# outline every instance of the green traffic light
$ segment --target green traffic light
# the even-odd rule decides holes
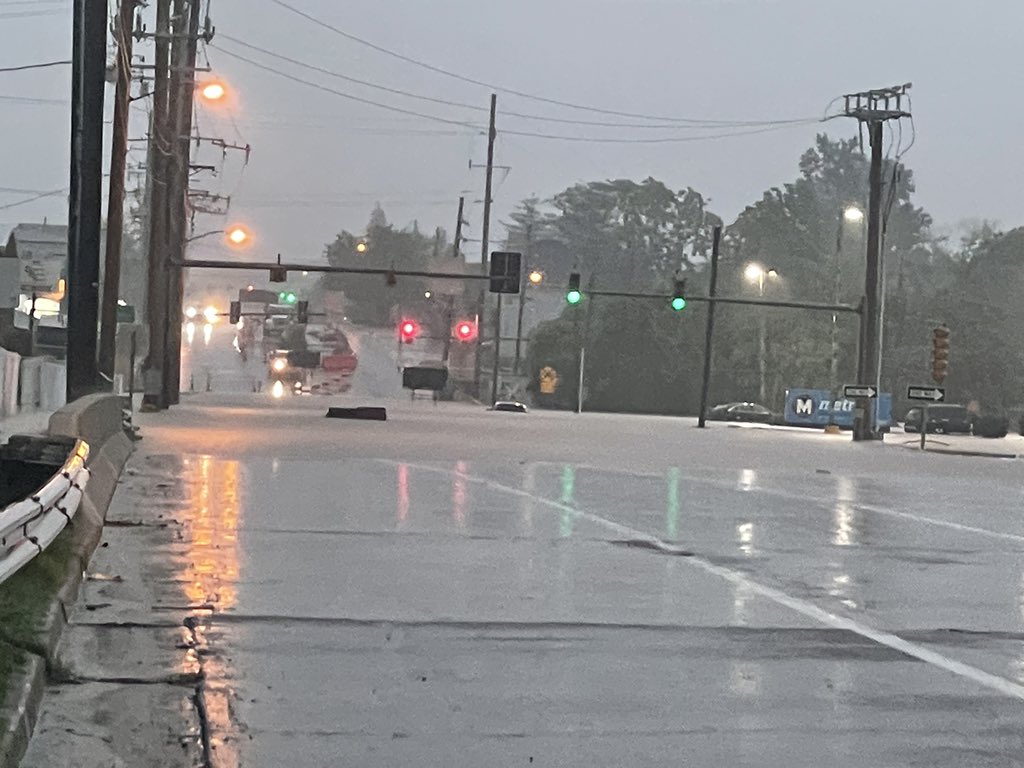
[[[575,305],[579,303],[582,299],[582,295],[580,291],[574,289],[567,292],[566,297],[567,303],[571,305]]]
[[[286,301],[290,304],[294,304],[296,301],[297,296],[293,293],[289,292],[286,297]]]
[[[672,299],[671,304],[671,308],[675,311],[682,311],[686,306],[686,300],[681,296],[677,296]]]

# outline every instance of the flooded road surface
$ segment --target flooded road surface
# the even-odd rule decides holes
[[[384,424],[324,420],[322,402],[240,396],[197,397],[172,413],[143,416],[144,439],[115,502],[109,548],[101,549],[91,570],[110,581],[90,581],[75,631],[121,637],[132,622],[144,627],[157,667],[180,676],[180,714],[164,735],[184,755],[197,748],[215,766],[438,765],[673,765],[813,766],[1019,764],[1024,693],[1024,534],[1018,462],[925,455],[815,434],[714,428],[703,432],[678,419],[541,413],[497,414],[461,405],[394,404]],[[80,652],[70,666],[97,666]]]

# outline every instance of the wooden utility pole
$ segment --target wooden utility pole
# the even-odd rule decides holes
[[[116,54],[116,67],[117,77],[113,115],[105,256],[99,352],[99,371],[108,377],[114,377],[116,345],[118,300],[120,296],[121,259],[124,222],[125,171],[128,142],[128,128],[132,70],[134,14],[138,0],[121,0],[115,35],[117,43]]]
[[[99,380],[97,365],[97,329],[99,310],[99,271],[101,228],[102,166],[107,12],[107,0],[73,0],[71,151],[68,232],[68,272],[67,377],[66,398],[71,401],[96,390]]]
[[[167,256],[167,206],[169,158],[173,144],[167,128],[170,25],[170,12],[171,0],[157,0],[156,12],[157,16],[154,61],[154,88],[152,98],[152,125],[149,139],[152,146],[149,173],[152,179],[149,203],[149,222],[147,306],[147,319],[149,335],[148,351],[144,365],[144,392],[141,411],[153,411],[166,408],[164,377],[167,312],[167,275],[169,268]]]
[[[169,253],[174,262],[184,261],[187,237],[188,205],[188,185],[191,156],[191,136],[193,121],[193,95],[195,88],[195,70],[201,15],[201,0],[175,0],[176,32],[173,48],[170,101],[171,105],[170,118],[173,134],[172,196],[168,199],[170,222]],[[168,305],[165,352],[165,380],[166,400],[168,405],[178,404],[180,397],[181,338],[181,322],[185,275],[180,269],[170,269],[169,274]]]
[[[887,121],[911,116],[903,107],[910,84],[900,86],[844,95],[844,114],[868,126],[871,155],[869,179],[869,203],[868,210],[865,285],[860,348],[858,352],[858,384],[878,384],[880,369],[881,300],[880,296],[882,209],[883,124]],[[858,399],[853,434],[853,440],[881,439],[874,411],[879,399]]]
[[[487,274],[489,266],[489,238],[493,172],[494,166],[494,151],[496,136],[496,94],[491,94],[487,155],[482,233],[481,238],[481,269],[483,274]],[[482,359],[483,328],[485,324],[486,290],[482,287],[478,299],[478,328],[476,357],[474,369],[474,389],[476,397],[480,398]],[[500,352],[500,333],[496,333],[494,341],[494,354],[496,359]],[[500,327],[500,301],[499,306],[498,327]],[[496,381],[492,387],[492,391],[496,390]]]
[[[455,231],[452,257],[457,259],[460,255],[460,250],[462,239],[462,230],[464,223],[464,207],[465,199],[462,195],[459,199],[457,221]]]

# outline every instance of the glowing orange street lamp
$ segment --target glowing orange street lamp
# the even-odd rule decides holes
[[[240,246],[247,244],[251,239],[250,233],[243,227],[239,225],[235,225],[226,230],[226,238],[231,245]]]
[[[218,81],[211,81],[203,84],[199,88],[199,92],[203,99],[210,102],[217,102],[223,100],[227,94],[227,90],[224,84]]]

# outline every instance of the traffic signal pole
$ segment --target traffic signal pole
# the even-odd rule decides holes
[[[490,108],[484,202],[483,219],[481,239],[481,269],[484,276],[488,275],[488,260],[492,187],[496,133],[496,94],[491,94]],[[474,390],[476,397],[480,398],[482,371],[482,350],[483,334],[478,332],[476,355],[474,366]],[[478,328],[482,329],[485,325],[486,293],[482,287],[478,300]],[[496,359],[499,353],[500,333],[495,335],[495,345],[494,352]],[[500,301],[498,307],[498,326],[500,329]],[[492,386],[492,393],[497,389]]]
[[[707,314],[701,391],[700,408],[698,419],[698,428],[705,428],[709,394],[710,380],[712,365],[713,339],[715,312],[715,299],[717,295],[717,284],[720,244],[722,230],[721,226],[716,226],[713,231],[713,235],[709,289],[709,296],[712,300],[709,304]]]

